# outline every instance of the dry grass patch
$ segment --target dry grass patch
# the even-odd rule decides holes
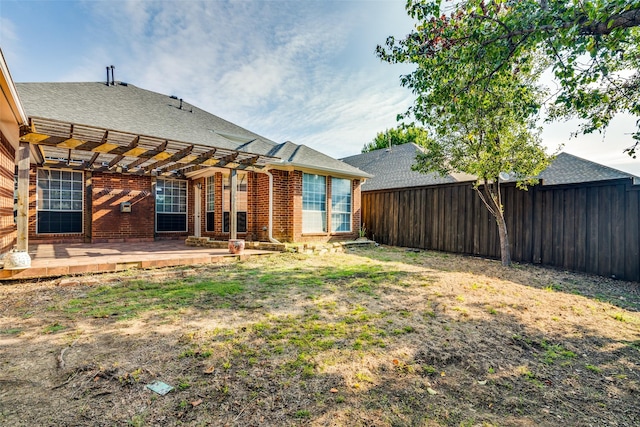
[[[495,261],[427,252],[416,253],[382,247],[329,256],[278,255],[220,267],[206,266],[164,271],[167,277],[140,272],[87,277],[77,286],[59,287],[57,281],[2,285],[0,295],[3,302],[0,314],[0,424],[17,425],[441,425],[461,426],[492,425],[638,425],[637,400],[640,389],[640,301],[637,283],[628,283],[528,266],[504,269]],[[158,396],[144,387],[157,379],[175,387],[167,396]]]

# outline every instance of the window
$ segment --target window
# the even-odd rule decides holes
[[[214,231],[215,221],[214,217],[215,205],[215,175],[207,177],[206,184],[206,230],[210,232]]]
[[[83,172],[42,169],[38,169],[37,176],[37,233],[81,233],[83,224]]]
[[[187,181],[157,179],[156,185],[156,228],[158,232],[187,232]]]
[[[244,233],[247,231],[247,207],[248,203],[247,190],[247,173],[238,173],[237,178],[236,200],[237,220],[237,232]],[[223,232],[227,233],[230,229],[230,192],[231,188],[230,181],[230,175],[225,175],[223,178]]]
[[[326,232],[326,177],[304,173],[303,178],[302,200],[303,206],[303,220],[302,229],[303,233],[313,233]]]
[[[331,185],[331,228],[333,232],[351,232],[351,181],[347,179],[332,178]]]

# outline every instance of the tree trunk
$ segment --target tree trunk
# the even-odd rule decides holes
[[[485,206],[494,217],[497,224],[499,234],[501,258],[501,262],[503,266],[511,266],[511,257],[508,237],[507,226],[504,216],[504,211],[501,198],[499,177],[492,182],[488,182],[485,178],[483,182],[482,190],[476,187],[476,191],[483,202]]]
[[[503,215],[503,211],[500,211],[496,218],[498,229],[500,242],[501,258],[501,262],[503,266],[511,266],[511,258],[509,241],[506,222]]]

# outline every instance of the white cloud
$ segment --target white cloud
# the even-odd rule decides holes
[[[279,142],[288,139],[311,146],[330,155],[341,156],[356,153],[381,130],[395,125],[395,116],[408,107],[409,92],[399,87],[397,77],[400,71],[379,63],[373,53],[376,43],[385,41],[386,32],[377,40],[370,40],[373,30],[369,18],[382,15],[390,3],[324,2],[154,2],[128,1],[117,13],[103,1],[95,4],[95,16],[104,23],[103,37],[112,41],[111,51],[120,51],[110,61],[116,65],[116,77],[148,89],[178,96],[213,113]],[[103,69],[105,64],[98,65],[96,59],[109,56],[109,50],[98,48],[74,73],[79,77],[93,67]],[[353,55],[361,59],[363,49],[367,51],[364,63],[349,60]]]

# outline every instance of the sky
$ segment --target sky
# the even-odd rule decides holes
[[[389,36],[404,37],[415,25],[405,12],[403,0],[265,0],[207,1],[182,0],[154,1],[128,0],[0,0],[0,44],[15,82],[102,81],[106,79],[106,66],[115,65],[115,78],[142,88],[177,97],[278,143],[288,141],[308,146],[336,158],[340,158],[356,154],[381,131],[397,126],[396,116],[411,105],[416,96],[400,85],[400,76],[411,71],[411,66],[383,63],[375,56],[375,48]],[[606,133],[571,138],[571,132],[578,129],[578,122],[544,124],[543,141],[552,153],[563,145],[563,151],[616,168],[640,175],[640,160],[632,159],[622,151],[632,144],[631,134],[635,128],[635,118],[623,115],[614,120]]]

